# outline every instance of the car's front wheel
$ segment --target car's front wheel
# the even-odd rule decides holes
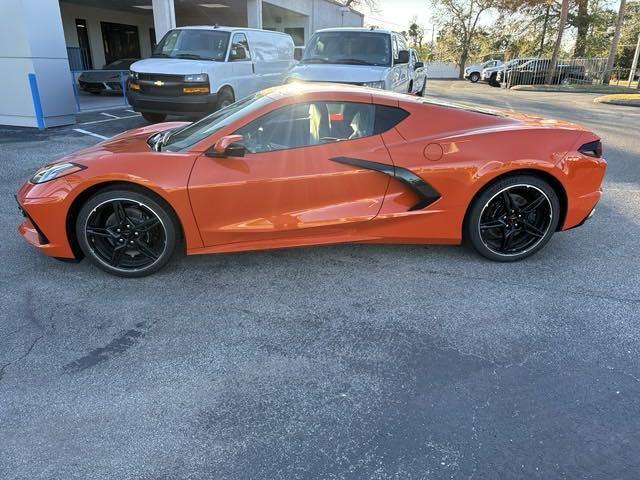
[[[548,242],[558,226],[560,215],[560,203],[556,193],[549,183],[542,179],[531,175],[518,175],[498,181],[479,195],[472,204],[465,222],[465,238],[478,253],[494,261],[509,262],[523,259],[537,252]]]
[[[477,83],[478,82],[480,78],[480,74],[478,72],[474,72],[469,76],[469,80],[473,83]]]
[[[101,192],[90,198],[81,208],[77,218],[75,230],[78,243],[84,254],[95,264],[106,272],[125,277],[138,277],[148,275],[160,269],[168,262],[175,250],[178,234],[178,227],[170,208],[163,202],[141,191],[122,189],[113,189]]]

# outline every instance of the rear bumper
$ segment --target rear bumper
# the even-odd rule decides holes
[[[215,111],[217,103],[217,94],[199,95],[185,95],[176,97],[160,96],[154,96],[129,90],[127,90],[127,98],[129,103],[136,112],[145,112],[167,114],[181,115],[197,113],[198,114],[208,114]]]

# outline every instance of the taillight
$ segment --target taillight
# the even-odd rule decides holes
[[[587,143],[581,146],[578,150],[582,154],[596,158],[602,158],[602,144],[600,140]]]

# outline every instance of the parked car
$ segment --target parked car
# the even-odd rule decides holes
[[[537,59],[528,61],[521,65],[509,68],[498,72],[497,81],[499,83],[506,81],[509,86],[522,85],[531,85],[544,84],[546,79],[547,72],[551,67],[551,59]],[[551,81],[552,84],[561,84],[578,83],[586,80],[584,65],[556,64]]]
[[[483,69],[482,74],[482,80],[488,82],[490,85],[495,87],[500,86],[500,82],[497,80],[498,72],[502,71],[509,68],[523,64],[529,61],[538,58],[536,57],[520,57],[518,58],[512,59],[507,62],[495,67],[487,68]]]
[[[123,82],[126,86],[127,77],[127,73],[133,63],[139,60],[134,58],[123,58],[103,66],[102,70],[89,71],[81,73],[78,78],[78,83],[81,89],[95,95],[111,92],[122,93]]]
[[[377,88],[404,93],[408,93],[412,76],[409,67],[410,54],[406,40],[400,33],[374,28],[331,28],[317,31],[310,39],[299,64],[292,69],[287,76],[287,81],[337,82]]]
[[[244,28],[211,26],[177,28],[169,31],[158,44],[150,58],[136,62],[131,67],[127,92],[127,97],[134,110],[142,113],[143,117],[150,122],[162,122],[168,114],[202,116],[229,105],[235,101],[265,88],[281,84],[287,71],[294,65],[294,44],[291,36],[279,32]]]
[[[197,122],[172,122],[134,129],[40,168],[18,191],[16,198],[25,216],[18,230],[25,240],[46,255],[74,261],[84,257],[109,273],[129,277],[148,275],[165,266],[178,247],[191,255],[338,243],[466,243],[492,261],[509,262],[525,258],[542,249],[556,232],[581,225],[591,216],[600,197],[606,166],[599,137],[579,125],[508,112],[492,111],[347,85],[302,83],[281,86],[248,97]]]
[[[410,54],[409,65],[409,70],[411,77],[409,88],[409,93],[424,97],[427,81],[427,70],[419,54],[414,48],[409,49]]]
[[[492,59],[484,62],[480,64],[474,64],[465,68],[464,73],[464,78],[469,80],[473,83],[477,82],[481,79],[482,75],[482,71],[486,68],[491,68],[499,66],[502,64],[502,61],[498,59]]]

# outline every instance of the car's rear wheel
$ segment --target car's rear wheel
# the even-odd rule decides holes
[[[560,217],[560,204],[557,194],[547,181],[532,175],[521,175],[506,178],[495,183],[479,195],[472,204],[465,222],[465,238],[478,253],[494,261],[509,262],[523,259],[537,252],[548,242],[555,231]]]
[[[107,272],[124,277],[138,277],[148,275],[162,268],[170,259],[177,243],[178,229],[173,215],[168,206],[150,195],[132,190],[116,189],[101,192],[90,198],[82,207],[78,215],[75,231],[79,246],[87,257],[100,268]]]
[[[469,76],[469,80],[473,83],[477,83],[478,82],[480,78],[480,74],[478,72],[474,72]]]
[[[147,112],[142,112],[142,117],[146,120],[151,123],[158,123],[163,122],[166,118],[166,114]]]
[[[490,77],[489,82],[490,86],[495,87],[499,87],[500,85],[500,84],[497,80],[497,73],[493,73]]]

